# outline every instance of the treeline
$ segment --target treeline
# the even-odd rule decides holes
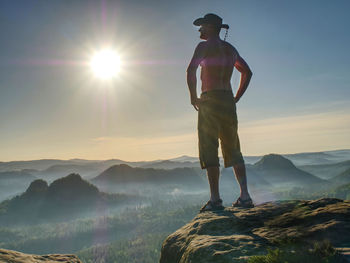
[[[278,199],[317,199],[326,197],[333,198],[337,198],[346,200],[350,200],[350,184],[346,184],[341,186],[335,187],[328,189],[320,189],[322,190],[316,189],[312,191],[310,188],[295,187],[288,190],[278,191],[274,192]]]
[[[63,223],[54,223],[40,224],[32,226],[12,227],[0,228],[0,247],[20,251],[26,253],[44,254],[53,253],[72,253],[76,254],[85,262],[122,262],[126,263],[137,262],[142,258],[142,262],[155,262],[159,260],[161,245],[165,238],[170,234],[190,221],[197,213],[203,201],[200,197],[180,197],[171,201],[153,200],[147,207],[130,208],[121,213],[92,219],[93,218],[81,219]]]
[[[159,260],[161,247],[164,240],[170,233],[149,233],[141,236],[126,240],[116,241],[104,246],[97,246],[87,249],[79,251],[76,255],[85,263],[97,263],[95,262],[104,263],[137,263],[141,262],[150,263],[158,262]]]

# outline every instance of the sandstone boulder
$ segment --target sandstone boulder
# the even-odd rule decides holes
[[[325,198],[320,200],[306,201],[301,200],[268,202],[249,209],[227,207],[224,211],[199,213],[193,220],[169,236],[163,243],[161,254],[160,263],[174,263],[245,262],[250,256],[265,254],[268,247],[274,247],[282,240],[306,241],[329,240],[333,246],[340,247],[350,243],[350,202],[332,198]]]
[[[11,250],[1,249],[0,250],[0,263],[9,263],[7,262],[16,263],[70,263],[82,263],[82,262],[77,256],[73,255],[59,254],[39,255],[27,254]]]

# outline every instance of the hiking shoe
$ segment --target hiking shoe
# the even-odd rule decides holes
[[[201,212],[212,211],[216,211],[223,210],[224,208],[224,206],[222,204],[222,199],[220,199],[215,202],[212,202],[210,199],[200,210],[200,214]]]
[[[236,201],[236,202],[232,204],[232,207],[236,207],[249,208],[253,208],[254,206],[252,199],[250,198],[246,200],[244,200],[239,197]]]

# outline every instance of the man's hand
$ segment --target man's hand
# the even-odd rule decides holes
[[[202,99],[196,98],[191,98],[191,103],[195,109],[196,110],[198,111],[199,109],[200,104],[201,100]]]

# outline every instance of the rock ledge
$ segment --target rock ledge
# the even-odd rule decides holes
[[[167,237],[163,244],[161,254],[160,263],[174,263],[245,262],[250,256],[265,254],[267,247],[273,247],[282,240],[300,240],[312,242],[318,240],[327,239],[335,246],[350,245],[350,202],[332,198],[323,199],[307,201],[301,200],[269,202],[262,204],[250,209],[246,209],[227,207],[224,211],[200,213],[189,223]]]
[[[1,249],[0,250],[0,263],[9,263],[7,262],[16,263],[65,263],[63,262],[70,263],[82,263],[82,262],[78,257],[74,255],[64,254],[59,254],[39,255],[27,254],[11,250]]]

